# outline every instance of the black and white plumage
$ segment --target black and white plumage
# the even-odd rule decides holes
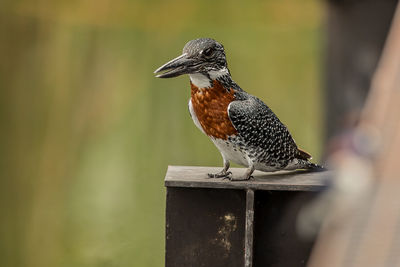
[[[224,50],[222,45],[212,39],[206,38],[189,41],[185,46],[182,55],[170,61],[155,71],[155,73],[164,72],[156,77],[165,78],[175,77],[184,74],[189,74],[191,82],[192,96],[189,102],[189,111],[196,126],[203,132],[207,134],[220,151],[224,161],[224,168],[220,173],[208,175],[211,177],[228,177],[232,180],[245,180],[250,178],[254,170],[268,171],[306,169],[322,169],[322,167],[310,162],[311,156],[298,148],[287,128],[264,102],[241,89],[232,79],[228,69]],[[232,178],[228,170],[230,161],[248,167],[247,171],[240,179]]]

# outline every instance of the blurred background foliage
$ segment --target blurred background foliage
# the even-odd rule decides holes
[[[200,37],[212,37],[224,44],[233,78],[244,89],[264,100],[290,129],[298,143],[318,160],[320,152],[322,118],[320,90],[323,2],[315,0],[219,1],[172,1],[84,0],[78,1],[8,0],[0,2],[0,145],[1,149],[0,160],[0,266],[162,266],[164,262],[164,222],[165,194],[163,179],[168,165],[222,165],[220,154],[212,144],[193,124],[186,106],[190,95],[188,77],[164,80],[154,78],[154,69],[179,54],[187,41]]]

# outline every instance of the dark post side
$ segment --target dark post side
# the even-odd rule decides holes
[[[314,198],[324,187],[324,179],[326,172],[311,173],[303,172],[280,172],[267,174],[259,172],[254,173],[255,180],[235,182],[219,179],[207,179],[207,173],[215,171],[217,168],[169,166],[165,180],[167,191],[166,216],[166,266],[238,266],[242,267],[263,266],[305,266],[309,257],[314,240],[303,240],[296,231],[296,217],[301,208]],[[232,168],[233,175],[240,175],[244,169]]]

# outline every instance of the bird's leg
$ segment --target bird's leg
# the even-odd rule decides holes
[[[219,172],[214,174],[210,173],[208,173],[208,177],[211,178],[221,178],[230,177],[231,174],[233,174],[229,171],[228,170],[230,166],[230,162],[224,158],[224,166],[223,170]]]
[[[229,178],[231,182],[232,181],[243,181],[248,180],[252,178],[253,178],[252,173],[253,173],[255,169],[254,164],[251,164],[246,170],[243,176],[239,178],[235,178],[231,177]]]

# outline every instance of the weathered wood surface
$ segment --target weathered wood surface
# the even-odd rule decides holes
[[[229,181],[228,179],[214,178],[208,178],[207,173],[214,173],[220,171],[223,167],[205,167],[183,166],[169,166],[165,179],[165,186],[170,187],[214,188],[233,189],[273,190],[298,191],[316,191],[324,189],[326,186],[326,182],[331,173],[330,171],[317,172],[297,171],[283,171],[267,173],[265,172],[255,171],[253,175],[254,179],[247,181]],[[239,177],[244,174],[245,169],[243,168],[229,168],[234,177]]]
[[[246,193],[246,210],[245,231],[245,245],[244,266],[247,267],[252,267],[253,265],[253,254],[254,232],[254,194],[254,190],[250,189],[248,189]]]
[[[230,266],[234,267],[275,266],[303,267],[307,264],[315,239],[304,239],[299,235],[296,225],[298,215],[302,209],[315,199],[326,186],[325,179],[330,176],[330,172],[278,172],[272,173],[254,172],[254,180],[246,181],[232,181],[220,179],[209,179],[207,173],[220,171],[221,167],[169,166],[165,180],[167,196],[166,213],[166,266]],[[245,168],[232,168],[233,176],[238,177],[245,173]]]

